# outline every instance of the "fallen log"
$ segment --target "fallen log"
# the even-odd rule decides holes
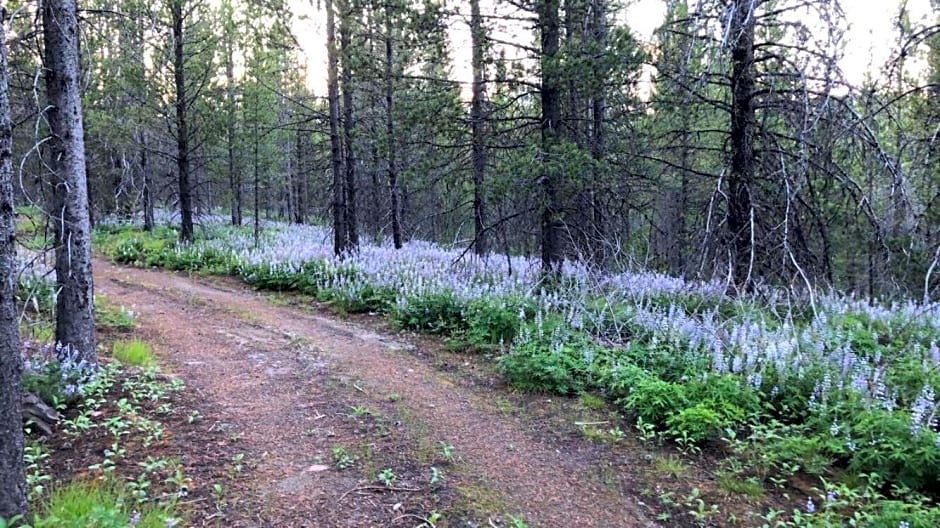
[[[27,392],[23,393],[21,401],[23,421],[25,425],[33,425],[44,436],[53,436],[53,426],[60,420],[60,416],[58,412],[47,404],[36,394]]]

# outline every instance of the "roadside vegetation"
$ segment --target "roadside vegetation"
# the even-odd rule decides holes
[[[29,517],[17,520],[31,527],[165,527],[178,525],[183,519],[176,502],[187,495],[188,480],[178,459],[156,455],[166,440],[166,420],[177,414],[175,396],[183,387],[181,381],[161,375],[147,343],[136,339],[127,339],[133,327],[133,314],[102,301],[95,306],[100,318],[99,331],[114,348],[111,360],[103,355],[98,365],[87,364],[74,355],[53,345],[52,322],[47,311],[36,311],[35,306],[49,306],[52,300],[32,295],[25,307],[21,333],[24,338],[24,391],[38,398],[30,400],[26,455],[27,482],[31,511]],[[69,474],[61,473],[62,463],[52,464],[50,459],[64,444],[86,463]],[[86,459],[89,452],[98,454],[97,459]]]
[[[196,243],[178,246],[173,228],[163,226],[148,234],[124,223],[104,225],[94,235],[98,248],[118,263],[234,276],[261,289],[301,292],[345,312],[381,312],[400,328],[444,336],[454,347],[495,363],[507,381],[519,390],[565,395],[596,395],[620,411],[626,420],[606,434],[621,435],[627,430],[649,441],[671,445],[690,456],[706,451],[723,459],[722,479],[738,482],[758,494],[764,489],[790,490],[794,480],[813,482],[797,509],[759,512],[768,526],[838,526],[842,525],[932,527],[940,524],[940,510],[935,504],[940,463],[936,392],[940,384],[940,306],[908,302],[885,305],[821,292],[810,298],[727,296],[723,284],[690,282],[647,272],[598,273],[566,262],[561,278],[549,286],[540,281],[538,262],[516,257],[476,258],[426,242],[411,242],[404,252],[383,244],[363,244],[358,253],[333,258],[329,231],[318,227],[269,224],[257,248],[249,231],[227,227],[222,219],[206,222]]]
[[[55,272],[45,267],[42,249],[45,245],[42,224],[33,207],[19,210],[18,235],[27,241],[21,255],[17,302],[20,313],[20,334],[23,340],[23,361],[24,417],[26,421],[26,441],[25,460],[30,514],[24,518],[0,520],[0,525],[30,526],[34,528],[95,527],[106,528],[182,526],[184,516],[178,502],[188,494],[189,480],[178,458],[159,455],[167,443],[167,421],[184,410],[177,408],[177,395],[183,388],[181,381],[161,374],[149,344],[133,336],[134,313],[99,296],[94,305],[102,349],[113,347],[110,359],[104,353],[97,364],[86,363],[77,353],[54,344]]]

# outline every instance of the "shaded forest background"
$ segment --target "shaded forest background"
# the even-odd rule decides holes
[[[351,251],[366,238],[396,246],[415,238],[465,246],[479,255],[536,255],[548,273],[572,258],[610,269],[643,267],[683,277],[724,280],[732,290],[833,288],[871,297],[898,296],[936,300],[940,249],[938,137],[940,130],[940,39],[934,19],[914,21],[899,2],[893,59],[861,86],[852,86],[839,69],[847,24],[838,2],[815,0],[669,0],[665,22],[651,43],[639,42],[624,22],[623,6],[606,0],[499,0],[500,15],[475,0],[453,4],[429,0],[325,0],[327,72],[306,71],[292,27],[291,5],[279,1],[89,0],[79,5],[86,161],[92,218],[139,215],[151,226],[155,207],[180,211],[181,239],[191,240],[200,215],[225,214],[235,223],[261,228],[260,219],[332,224],[336,252]],[[43,204],[51,191],[45,123],[41,117],[42,40],[33,3],[9,2],[11,95],[13,117],[19,202]],[[466,23],[471,37],[473,82],[456,82],[448,26]],[[510,43],[500,39],[494,28],[508,22],[530,29]],[[327,94],[310,92],[307,76],[327,77]],[[652,73],[652,90],[640,80]]]

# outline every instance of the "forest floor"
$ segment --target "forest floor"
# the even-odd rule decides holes
[[[606,410],[581,400],[517,394],[507,390],[485,363],[447,350],[440,339],[393,332],[379,317],[341,316],[300,297],[256,293],[234,280],[121,267],[95,260],[96,292],[137,313],[139,335],[153,344],[164,370],[183,379],[202,417],[203,437],[190,435],[187,444],[210,455],[188,457],[196,485],[224,472],[229,454],[211,456],[212,450],[243,453],[244,471],[226,485],[224,507],[210,514],[194,508],[190,521],[196,526],[437,527],[631,527],[655,525],[656,510],[643,502],[669,489],[669,481],[709,479],[688,465],[663,463],[662,456],[620,432],[614,442],[598,441],[616,417]]]

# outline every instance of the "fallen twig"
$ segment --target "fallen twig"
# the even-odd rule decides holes
[[[426,526],[431,528],[435,528],[436,525],[430,520],[419,515],[406,513],[392,519],[392,523],[396,522],[396,521],[408,518],[413,518],[419,520],[424,524],[418,526]]]
[[[418,488],[388,487],[384,486],[370,485],[368,486],[359,486],[347,491],[339,498],[338,502],[342,502],[346,496],[351,493],[370,490],[387,491],[419,492],[422,489]]]

